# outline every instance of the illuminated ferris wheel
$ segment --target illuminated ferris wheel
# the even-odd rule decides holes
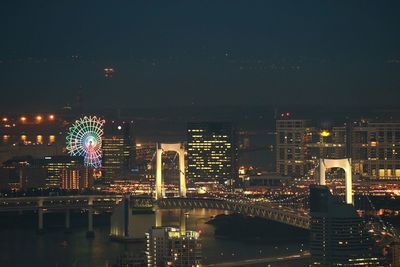
[[[86,116],[76,121],[69,129],[67,136],[67,147],[68,153],[72,156],[80,156],[84,157],[84,161],[86,166],[90,167],[97,168],[101,167],[102,149],[102,144],[103,128],[105,121],[95,116]]]

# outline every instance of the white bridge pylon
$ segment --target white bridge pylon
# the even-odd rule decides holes
[[[156,160],[156,182],[155,199],[157,200],[161,198],[165,197],[165,193],[162,189],[163,180],[162,173],[162,154],[165,152],[172,151],[177,153],[179,158],[179,197],[186,197],[186,189],[185,166],[185,150],[181,143],[166,144],[166,143],[157,143]]]
[[[352,174],[351,159],[349,158],[346,158],[342,159],[320,159],[320,185],[326,185],[326,170],[332,168],[340,168],[344,170],[345,172],[345,179],[346,199],[346,203],[349,204],[353,204],[352,187]]]

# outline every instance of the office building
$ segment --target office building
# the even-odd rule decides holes
[[[147,249],[146,253],[147,257],[147,266],[156,267],[172,266],[179,267],[185,267],[190,266],[196,267],[201,265],[201,246],[199,240],[199,234],[194,231],[182,231],[178,228],[166,227],[152,227],[146,235],[146,241]]]
[[[104,178],[111,180],[128,179],[130,176],[130,171],[134,163],[135,157],[135,141],[133,135],[133,124],[129,122],[123,122],[111,121],[105,123],[104,135],[102,141],[102,150],[103,154],[102,165],[102,174]]]
[[[187,162],[188,166],[187,173],[187,177],[196,181],[209,181],[228,182],[232,184],[238,179],[237,152],[235,133],[234,129],[231,123],[213,122],[201,122],[199,123],[189,123],[187,126]]]
[[[4,162],[2,167],[0,169],[0,188],[10,188],[10,184],[16,184],[18,184],[20,189],[41,188],[51,188],[80,189],[92,187],[93,181],[92,171],[84,165],[82,157],[58,156],[47,156],[41,159],[35,159],[31,157],[17,157]],[[5,182],[9,184],[7,187]],[[5,184],[1,185],[3,181]]]
[[[305,145],[312,142],[314,129],[309,127],[310,123],[305,120],[278,120],[276,123],[276,172],[282,175],[293,176],[303,176],[311,166],[312,162],[309,152]]]
[[[353,167],[354,171],[364,177],[382,180],[400,180],[400,123],[390,122],[366,122],[359,122],[351,126],[351,146],[353,162]]]
[[[386,266],[384,259],[379,254],[374,251],[373,243],[371,238],[366,231],[362,220],[357,214],[355,208],[351,204],[347,204],[334,197],[326,186],[320,186],[312,185],[310,188],[310,211],[311,215],[310,224],[310,251],[312,258],[313,265],[326,267],[335,266]]]
[[[342,126],[338,126],[332,127],[328,130],[321,127],[315,127],[311,121],[294,119],[284,119],[276,121],[276,170],[278,174],[297,177],[306,175],[315,165],[318,159],[323,158],[342,158],[346,157],[346,128]]]
[[[62,183],[61,178],[61,171],[66,170],[74,170],[84,168],[84,161],[82,157],[68,156],[48,156],[41,160],[34,160],[32,166],[36,167],[42,165],[47,169],[46,187],[51,188],[60,188]]]
[[[83,189],[87,189],[92,187],[94,179],[93,176],[93,172],[88,168],[84,166],[80,166],[82,167],[68,168],[63,169],[60,171],[61,187],[63,189],[70,189],[74,190]]]
[[[297,177],[304,176],[315,167],[317,161],[321,158],[343,158],[347,157],[352,158],[352,163],[353,173],[362,177],[375,180],[400,180],[400,123],[390,122],[375,122],[362,120],[353,122],[339,123],[334,126],[330,126],[329,129],[306,120],[282,119],[276,121],[276,170],[279,174]]]

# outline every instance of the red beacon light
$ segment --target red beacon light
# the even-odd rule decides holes
[[[115,71],[113,68],[104,68],[104,72],[105,78],[111,78],[113,75]]]

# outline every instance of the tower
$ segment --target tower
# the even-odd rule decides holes
[[[163,179],[162,172],[162,155],[164,152],[173,151],[177,153],[179,158],[179,195],[182,197],[186,197],[186,187],[185,164],[185,150],[181,143],[167,144],[161,143],[157,145],[156,158],[156,186],[155,199],[159,199],[165,196],[165,194],[162,188]]]

